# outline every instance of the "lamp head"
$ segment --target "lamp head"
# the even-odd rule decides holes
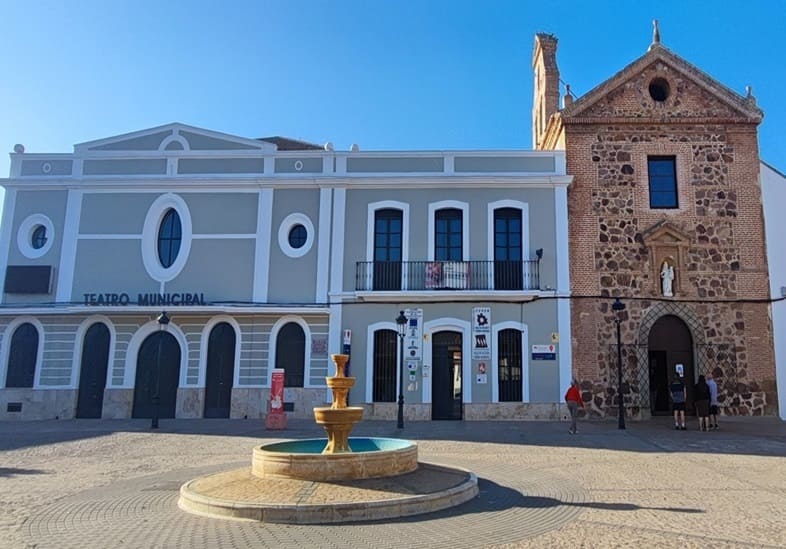
[[[166,313],[166,311],[162,311],[157,317],[156,320],[161,328],[165,327],[170,323],[170,319]]]
[[[535,255],[536,254],[538,260],[541,260],[543,255],[543,248],[540,248],[535,251]]]
[[[622,303],[618,297],[617,297],[613,303],[612,306],[612,310],[616,312],[624,311],[626,307],[624,303]]]
[[[403,335],[405,332],[407,322],[407,318],[402,309],[396,319],[397,328],[400,335]]]

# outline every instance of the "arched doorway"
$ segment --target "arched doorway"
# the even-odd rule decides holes
[[[230,414],[231,395],[233,384],[236,336],[235,331],[229,323],[221,322],[212,328],[208,339],[204,418],[228,418]]]
[[[6,388],[32,388],[34,385],[39,339],[38,331],[34,325],[28,322],[20,325],[16,328],[11,338],[10,348],[7,367]]]
[[[148,336],[141,345],[137,357],[137,362],[133,409],[132,418],[153,418],[154,404],[153,398],[158,397],[158,418],[175,418],[175,413],[179,378],[181,351],[176,338],[167,332],[159,331]]]
[[[666,315],[659,318],[651,328],[648,339],[649,374],[650,384],[650,406],[652,415],[669,415],[671,408],[669,393],[669,384],[682,370],[682,381],[686,386],[687,394],[686,413],[690,413],[693,407],[692,402],[693,386],[695,382],[693,358],[693,340],[689,329],[683,320],[674,315]]]
[[[289,322],[281,328],[277,336],[276,345],[275,367],[285,369],[284,382],[284,387],[304,387],[305,349],[305,333],[302,327],[298,324],[294,322]]]
[[[433,333],[432,340],[432,420],[462,420],[462,334],[458,332],[446,331]]]
[[[76,418],[100,418],[102,414],[103,396],[106,383],[107,369],[109,356],[110,334],[109,330],[105,324],[98,322],[90,326],[83,339]]]

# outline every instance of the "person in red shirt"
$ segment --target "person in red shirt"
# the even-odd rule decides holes
[[[578,407],[580,406],[584,409],[584,404],[578,386],[577,380],[573,379],[564,397],[568,407],[571,417],[571,425],[569,431],[570,434],[577,434],[577,419]]]

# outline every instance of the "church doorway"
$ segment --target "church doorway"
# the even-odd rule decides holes
[[[652,415],[667,415],[671,413],[671,402],[669,394],[669,385],[676,376],[680,377],[685,385],[687,394],[686,414],[692,414],[693,406],[693,387],[695,382],[693,356],[693,340],[688,326],[678,317],[674,315],[665,315],[657,320],[650,330],[648,341],[648,346],[650,393],[650,406]]]

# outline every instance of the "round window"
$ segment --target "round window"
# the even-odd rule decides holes
[[[279,245],[284,254],[292,258],[299,258],[304,256],[311,248],[315,239],[315,231],[314,226],[308,216],[302,213],[294,213],[289,215],[281,222],[278,232],[278,239]]]
[[[288,237],[288,241],[291,247],[295,249],[298,249],[304,246],[306,242],[308,234],[306,229],[302,224],[297,224],[290,229]]]
[[[33,231],[31,239],[31,244],[33,249],[38,250],[44,247],[47,241],[47,230],[45,226],[41,225],[37,225]]]
[[[649,85],[649,93],[652,99],[658,102],[663,102],[670,96],[670,87],[668,81],[660,76],[652,80]]]
[[[165,214],[160,225],[158,233],[158,255],[160,263],[164,268],[168,268],[172,266],[177,258],[180,248],[182,237],[182,230],[180,217],[175,209],[170,208]]]
[[[47,253],[51,248],[56,235],[54,225],[50,219],[44,214],[32,214],[23,220],[20,225],[17,234],[17,244],[20,251],[25,257],[32,259],[41,257]]]

